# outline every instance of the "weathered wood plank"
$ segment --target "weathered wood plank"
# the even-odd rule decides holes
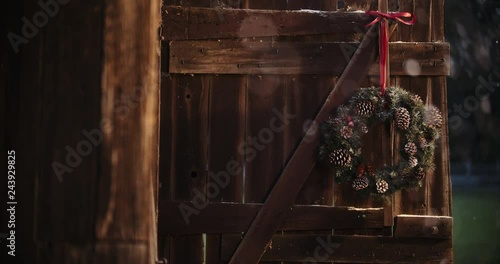
[[[441,129],[441,137],[437,143],[437,147],[435,151],[435,159],[436,167],[433,173],[428,176],[429,180],[429,184],[428,188],[430,188],[427,199],[428,203],[428,215],[437,215],[452,216],[452,193],[450,171],[450,162],[448,124],[448,111],[447,98],[446,77],[432,77],[430,81],[430,92],[431,102],[441,111],[443,118],[443,125]]]
[[[452,204],[451,200],[452,194],[451,188],[449,143],[448,122],[447,86],[445,76],[432,77],[430,81],[432,89],[432,103],[438,107],[442,113],[443,119],[443,125],[441,129],[441,135],[435,155],[436,168],[433,176],[429,177],[433,188],[429,195],[428,199],[429,209],[428,214],[433,215],[443,215],[452,216]],[[432,0],[431,7],[431,41],[444,41],[444,0]]]
[[[164,25],[170,25],[164,29],[163,37],[168,40],[195,39],[210,39],[256,37],[269,36],[302,35],[342,32],[366,31],[365,25],[369,23],[370,18],[362,12],[334,12],[301,10],[297,11],[256,10],[248,9],[225,9],[191,8],[176,6],[166,6],[163,15]]]
[[[243,140],[244,133],[245,89],[244,77],[235,75],[202,75],[202,85],[208,93],[209,99],[208,105],[207,156],[207,169],[208,173],[207,182],[207,201],[216,202],[214,201],[242,202],[243,172],[243,154],[238,152],[238,146]],[[203,261],[207,264],[215,264],[220,263],[220,234],[206,234],[204,249],[205,257]],[[240,8],[243,1],[231,1],[197,0],[195,5],[190,1],[190,6],[203,6],[207,4],[218,10],[225,7]],[[222,15],[217,18],[222,22],[226,19]],[[185,254],[190,254],[188,249]],[[186,5],[186,1],[181,4]]]
[[[336,263],[419,263],[423,262],[428,263],[452,263],[451,259],[452,243],[451,239],[407,238],[381,237],[367,236],[334,236],[310,234],[309,235],[295,234],[288,234],[284,235],[276,235],[272,237],[272,247],[268,247],[261,260],[266,261],[297,261],[305,263],[313,263],[333,261]],[[230,258],[241,238],[239,234],[223,235],[221,250],[221,256],[224,261]]]
[[[169,188],[170,197],[174,200],[189,201],[196,199],[206,201],[206,182],[207,178],[206,165],[206,144],[204,144],[206,139],[206,117],[208,106],[208,92],[203,89],[201,82],[201,78],[187,75],[173,75],[173,86],[169,87],[171,95],[171,104],[173,108],[172,127],[172,136],[175,140],[172,141],[171,148],[170,160],[164,161],[170,163],[170,171],[164,171],[169,177],[169,182],[163,184]],[[170,242],[170,261],[182,263],[198,263],[194,259],[203,259],[203,239],[201,235],[196,236],[178,237],[171,237]],[[206,109],[202,106],[205,105]]]
[[[327,74],[340,75],[346,66],[350,56],[360,43],[339,43],[281,42],[244,42],[233,40],[222,40],[220,41],[172,41],[170,45],[171,49],[169,61],[169,71],[173,73],[204,73],[227,74]],[[391,66],[390,70],[392,75],[415,75],[415,71],[408,71],[407,63],[417,63],[419,67],[418,75],[449,75],[449,44],[445,43],[389,43]],[[377,61],[370,65],[369,74],[378,76],[379,66]]]
[[[415,237],[438,238],[451,238],[452,234],[453,218],[446,216],[431,216],[409,215],[399,215],[395,217],[395,222],[394,237]]]
[[[246,165],[245,168],[245,202],[256,203],[264,202],[270,190],[283,168],[283,136],[282,132],[291,119],[283,110],[284,102],[283,98],[284,90],[281,76],[273,75],[260,76],[254,75],[248,77],[247,87],[246,114],[246,138],[244,145],[241,149],[245,154]]]
[[[306,180],[316,161],[314,155],[315,150],[319,142],[319,134],[310,128],[304,137],[298,147],[275,186],[274,186],[263,207],[259,212],[231,260],[230,263],[254,263],[258,261],[263,253],[273,234],[277,230],[281,223],[285,218],[298,193]],[[358,88],[357,84],[368,69],[367,65],[374,59],[375,47],[375,39],[377,35],[375,27],[372,27],[363,41],[360,46],[359,52],[355,54],[339,79],[335,87],[326,100],[313,122],[319,124],[326,120],[333,109],[347,100]]]
[[[233,233],[246,231],[261,208],[263,204],[216,203],[211,203],[202,208],[196,203],[161,201],[160,205],[162,209],[159,214],[159,232],[161,235],[174,234],[225,233]],[[287,219],[280,225],[279,230],[323,230],[327,229],[380,228],[384,227],[384,215],[383,208],[369,208],[365,209],[350,207],[339,207],[299,205],[293,205]],[[185,208],[192,208],[196,213],[193,214],[186,218],[188,212]]]

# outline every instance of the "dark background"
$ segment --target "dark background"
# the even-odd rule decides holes
[[[448,79],[448,100],[451,167],[453,191],[454,247],[455,263],[500,263],[500,103],[500,0],[477,0],[469,1],[447,0],[445,4],[445,28],[446,40],[451,46],[451,75]],[[478,86],[484,85],[481,79],[497,83],[495,88],[488,96],[477,97],[475,93]],[[462,105],[465,113],[458,113],[454,105]],[[452,123],[452,118],[461,122]],[[473,103],[479,101],[479,106]]]

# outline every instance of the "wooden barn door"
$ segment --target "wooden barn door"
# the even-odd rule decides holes
[[[371,20],[355,10],[376,10],[380,7],[377,1],[363,0],[340,1],[328,0],[277,0],[261,1],[239,0],[165,0],[164,4],[163,45],[162,50],[159,218],[159,261],[163,263],[228,263],[251,224],[255,219],[325,100],[335,86],[366,34],[365,24]],[[357,195],[350,187],[334,183],[331,173],[323,164],[316,164],[299,192],[291,209],[267,246],[259,263],[343,263],[398,262],[451,263],[451,211],[447,132],[445,126],[439,147],[436,151],[436,171],[427,175],[423,189],[404,191],[385,201]],[[421,96],[425,102],[439,106],[446,117],[446,82],[449,47],[443,40],[443,0],[391,0],[388,7],[392,11],[409,11],[417,16],[417,24],[411,27],[391,24],[391,42],[390,47],[391,85],[398,85]],[[391,127],[371,127],[369,138],[365,139],[366,158],[378,167],[398,161],[399,141]],[[369,74],[359,81],[361,87],[378,84],[378,63],[373,60],[367,66]],[[311,11],[291,12],[276,12],[263,10],[301,10],[341,11],[335,17]],[[437,216],[431,217],[401,216],[402,215]]]

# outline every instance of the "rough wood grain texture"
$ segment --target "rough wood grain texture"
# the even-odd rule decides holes
[[[165,29],[163,36],[166,40],[199,39],[240,38],[251,37],[277,36],[290,35],[304,35],[341,32],[350,32],[357,28],[362,28],[371,20],[364,13],[358,12],[346,12],[290,11],[255,10],[247,9],[243,10],[227,8],[228,9],[222,9],[191,8],[175,6],[167,6],[163,14],[164,24],[173,25]],[[261,4],[261,8],[273,9],[279,9],[279,7],[267,4]],[[258,2],[251,2],[251,6],[247,8],[258,8]]]
[[[347,64],[346,56],[352,55],[359,44],[355,43],[332,43],[315,41],[317,43],[303,42],[265,42],[228,40],[210,41],[171,41],[170,46],[169,71],[173,73],[202,73],[225,74],[325,74],[340,75]],[[406,63],[412,58],[411,62],[420,64],[419,75],[449,75],[449,45],[445,43],[391,43],[389,47],[392,54],[390,58],[392,67],[390,70],[393,75],[414,75],[414,72],[408,71]],[[372,64],[369,71],[370,75],[379,76],[379,66],[377,62]]]
[[[202,210],[198,214],[194,215],[189,218],[189,223],[186,222],[179,206],[183,203],[188,206],[195,208],[194,203],[161,201],[160,205],[163,209],[160,213],[160,223],[159,234],[164,235],[169,234],[232,233],[242,232],[246,231],[261,208],[263,204],[219,203],[210,203]],[[337,228],[340,229],[369,228],[382,228],[384,225],[384,212],[383,208],[370,208],[366,209],[349,207],[338,207],[299,205],[294,205],[291,210],[290,213],[278,229],[281,230],[321,230]]]
[[[210,201],[241,202],[243,198],[242,192],[243,188],[243,165],[244,167],[243,153],[238,151],[238,147],[244,140],[245,108],[245,86],[243,77],[235,75],[222,75],[218,76],[204,76],[203,81],[203,86],[206,86],[210,97],[209,105],[208,144],[208,166],[209,174],[208,183],[211,191],[208,197]],[[218,248],[220,244],[220,235],[207,235],[206,248],[206,259],[207,263],[218,263],[220,258]],[[202,220],[208,225],[211,223],[209,219]],[[191,223],[187,229],[192,230]],[[210,209],[206,209],[202,212],[205,212]]]
[[[395,222],[394,237],[415,237],[438,238],[446,238],[451,239],[452,234],[453,218],[445,216],[431,216],[409,215],[399,215],[395,217]]]
[[[162,70],[161,75],[160,87],[161,91],[160,118],[159,159],[159,200],[173,200],[173,191],[170,187],[170,181],[172,164],[171,163],[173,153],[172,152],[172,148],[175,139],[173,137],[173,122],[175,119],[174,104],[172,104],[173,89],[171,88],[176,86],[177,78],[163,71],[169,66],[164,64],[162,59],[161,70]],[[169,244],[170,240],[170,236],[164,236],[158,235],[158,259],[169,259],[169,255],[170,249]],[[168,45],[162,42],[162,54],[168,54]],[[158,209],[160,213],[163,209],[160,205]],[[160,221],[157,227],[161,227]]]
[[[217,185],[218,192],[208,198],[212,201],[231,201],[238,202],[242,201],[243,173],[243,152],[237,150],[244,140],[245,104],[245,84],[241,76],[233,75],[210,76],[205,76],[203,80],[203,85],[209,87],[209,95],[210,99],[209,104],[209,133],[208,160],[209,178],[208,180],[211,185]]]
[[[196,201],[202,205],[206,200],[206,186],[208,174],[206,170],[207,164],[207,144],[206,142],[208,110],[208,92],[202,84],[201,78],[188,75],[172,76],[176,80],[173,84],[176,86],[171,87],[174,116],[172,125],[173,129],[172,137],[176,140],[172,142],[172,147],[170,157],[171,169],[169,173],[170,181],[167,185],[170,189],[171,197],[174,200],[187,201]],[[170,241],[170,260],[173,263],[197,263],[194,259],[203,259],[203,239],[201,235],[196,236],[180,237],[172,237]]]
[[[335,85],[335,77],[331,77],[330,81],[327,76],[317,76],[291,75],[285,94],[286,102],[285,111],[289,113],[293,113],[297,115],[294,119],[290,121],[290,125],[286,127],[284,134],[285,140],[285,156],[283,162],[285,164],[294,152],[305,132],[312,123],[313,118],[320,106]],[[295,203],[298,204],[308,204],[333,205],[333,179],[329,173],[330,171],[325,164],[316,164],[313,170],[308,177],[306,182],[297,197]]]
[[[208,168],[214,176],[208,179],[209,183],[213,183],[220,187],[220,191],[216,197],[210,197],[212,201],[242,202],[243,198],[243,183],[244,153],[237,149],[244,142],[245,130],[245,115],[246,77],[235,75],[225,75],[209,76],[204,77],[204,86],[207,81],[210,87],[209,118],[209,144],[208,148],[209,166]],[[207,233],[206,240],[205,260],[207,264],[213,264],[220,263],[220,234],[211,235]],[[244,1],[226,1],[225,4],[230,4],[230,8],[240,8]],[[231,23],[228,18],[219,13],[218,21],[222,23]],[[211,1],[215,8],[223,8],[216,5],[224,1]],[[207,218],[206,223],[211,223]],[[218,181],[213,177],[217,177]],[[222,178],[222,185],[220,180]]]
[[[294,201],[299,191],[313,167],[315,163],[314,152],[319,140],[319,135],[314,133],[306,133],[293,156],[290,160],[275,186],[268,197],[263,207],[252,224],[234,255],[230,263],[254,263],[259,259],[272,236],[279,226],[282,220],[285,218],[290,206]],[[313,122],[320,124],[328,118],[329,112],[341,104],[358,89],[357,85],[361,76],[367,72],[367,64],[373,60],[374,50],[374,37],[376,34],[374,27],[372,27],[360,46],[360,52],[355,55],[346,68],[335,87],[318,113]]]
[[[335,263],[438,263],[452,263],[451,259],[452,243],[451,239],[407,238],[381,237],[367,236],[337,236],[315,235],[287,234],[285,235],[275,235],[272,239],[272,248],[268,248],[262,258],[265,261],[293,261],[313,263],[335,261]],[[222,260],[228,260],[236,246],[241,239],[240,235],[224,235],[222,243]]]
[[[203,204],[207,199],[206,194],[208,178],[207,166],[208,162],[208,138],[206,137],[208,128],[208,118],[209,86],[205,86],[201,76],[170,75],[170,79],[162,85],[163,91],[172,95],[166,101],[162,101],[162,108],[171,108],[172,124],[171,139],[165,139],[171,142],[170,149],[165,148],[166,155],[160,160],[170,164],[167,173],[168,180],[163,184],[169,189],[169,199],[186,201],[195,200]],[[201,263],[205,258],[205,247],[203,235],[191,235],[189,236],[168,236],[168,254],[165,258],[171,263],[186,263],[190,264]],[[164,6],[169,5],[177,5],[210,7],[210,0],[192,0],[186,1],[168,0],[163,2]],[[163,20],[163,32],[174,25]],[[162,71],[168,72],[168,64],[162,64]],[[169,50],[165,49],[163,54],[169,54]],[[163,138],[168,136],[168,132],[161,136]]]
[[[248,151],[251,147],[257,152],[254,159],[250,158],[252,154],[246,156],[245,177],[245,202],[263,202],[283,169],[284,149],[284,132],[290,124],[291,119],[286,118],[286,112],[284,111],[285,101],[284,95],[286,90],[287,80],[287,76],[271,75],[266,75],[262,76],[247,76],[246,125],[246,142],[251,143],[245,147]],[[254,1],[244,0],[244,7],[251,9],[283,10],[287,8],[287,0]],[[253,23],[252,18],[247,19],[241,27],[241,31],[248,29],[260,35],[259,23],[267,24],[263,27],[269,27],[271,31],[276,31],[279,25],[273,24],[272,20],[257,16],[254,18],[258,23]],[[278,41],[277,37],[269,36],[270,37],[248,38],[244,41],[248,43],[255,41],[259,41],[265,43],[272,43]],[[258,139],[259,143],[255,144],[249,142],[252,137]],[[281,264],[278,262],[260,262],[263,264]],[[264,149],[259,148],[257,144],[263,145]],[[285,120],[281,116],[285,116]]]
[[[157,28],[159,24],[159,2],[154,0],[137,3],[116,0],[107,2],[105,10],[104,29],[103,39],[104,43],[102,77],[102,119],[109,121],[110,129],[103,130],[103,141],[99,166],[101,175],[98,186],[99,202],[97,208],[96,233],[97,239],[137,240],[149,243],[151,232],[155,225],[154,186],[157,175],[157,159],[158,155],[157,144],[159,93],[159,80]],[[123,66],[133,64],[133,68]],[[147,246],[155,247],[155,243]],[[142,260],[148,262],[153,260]]]
[[[56,250],[45,253],[42,245],[76,245],[71,254],[81,259],[91,260],[88,248],[98,248],[102,240],[110,241],[103,250],[99,250],[99,258],[104,259],[109,263],[121,263],[120,259],[114,257],[124,243],[129,245],[128,253],[135,254],[134,261],[138,263],[153,263],[156,258],[155,199],[155,181],[157,174],[157,142],[159,93],[158,84],[158,53],[157,28],[160,18],[159,1],[142,1],[138,3],[116,0],[103,3],[96,1],[74,1],[68,5],[43,28],[40,50],[41,58],[41,119],[40,165],[38,179],[37,233],[35,237],[39,246],[39,255],[46,254],[49,262],[40,259],[39,263],[63,263]],[[71,171],[57,178],[51,166],[53,161],[64,163],[70,147],[77,152],[80,158],[73,158]]]
[[[174,100],[172,98],[175,94],[173,87],[177,87],[177,78],[165,72],[161,72],[161,82],[160,80],[161,90],[160,119],[160,133],[161,135],[159,139],[160,156],[159,167],[159,200],[172,200],[174,193],[170,180],[171,176],[173,155],[175,155],[173,148],[175,140],[173,136],[175,133],[173,128],[174,120],[176,120],[175,104],[171,103]],[[164,236],[158,235],[158,259],[170,259],[170,236]],[[162,54],[168,54],[168,47],[164,43],[162,46]],[[159,206],[158,211],[162,212],[163,208]],[[162,64],[161,68],[162,70],[166,67]],[[158,222],[158,226],[161,227],[160,222]]]
[[[430,210],[427,214],[434,215],[439,215],[452,216],[452,188],[450,172],[448,121],[447,86],[445,76],[431,78],[431,83],[433,98],[432,102],[439,108],[442,113],[443,119],[443,126],[441,130],[441,138],[436,153],[436,162],[437,166],[434,174],[434,178],[430,179],[434,190],[429,195],[428,201]],[[431,25],[432,23],[431,38],[432,41],[444,41],[444,0],[431,0]]]
[[[436,168],[433,174],[428,176],[429,180],[429,190],[427,199],[428,203],[428,215],[435,215],[452,216],[452,189],[450,173],[448,125],[448,114],[446,81],[446,77],[435,77],[430,79],[430,84],[432,96],[432,103],[439,108],[442,113],[443,119],[443,126],[441,129],[441,137],[438,142],[438,147],[436,148],[435,157]]]

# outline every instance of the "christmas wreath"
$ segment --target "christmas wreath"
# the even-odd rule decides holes
[[[400,88],[394,87],[387,88],[386,93],[380,93],[380,88],[361,88],[351,99],[348,103],[339,107],[329,119],[321,127],[321,144],[319,148],[319,159],[327,161],[334,169],[334,175],[337,182],[342,183],[350,183],[355,191],[381,195],[391,194],[400,189],[411,188],[420,186],[425,176],[426,172],[433,169],[433,159],[436,140],[439,136],[440,129],[443,120],[440,111],[434,106],[426,106],[418,95],[411,93]],[[381,169],[375,170],[362,159],[362,134],[368,133],[368,129],[373,122],[394,123],[400,136],[401,148],[401,156],[399,164],[391,166],[385,166]]]

